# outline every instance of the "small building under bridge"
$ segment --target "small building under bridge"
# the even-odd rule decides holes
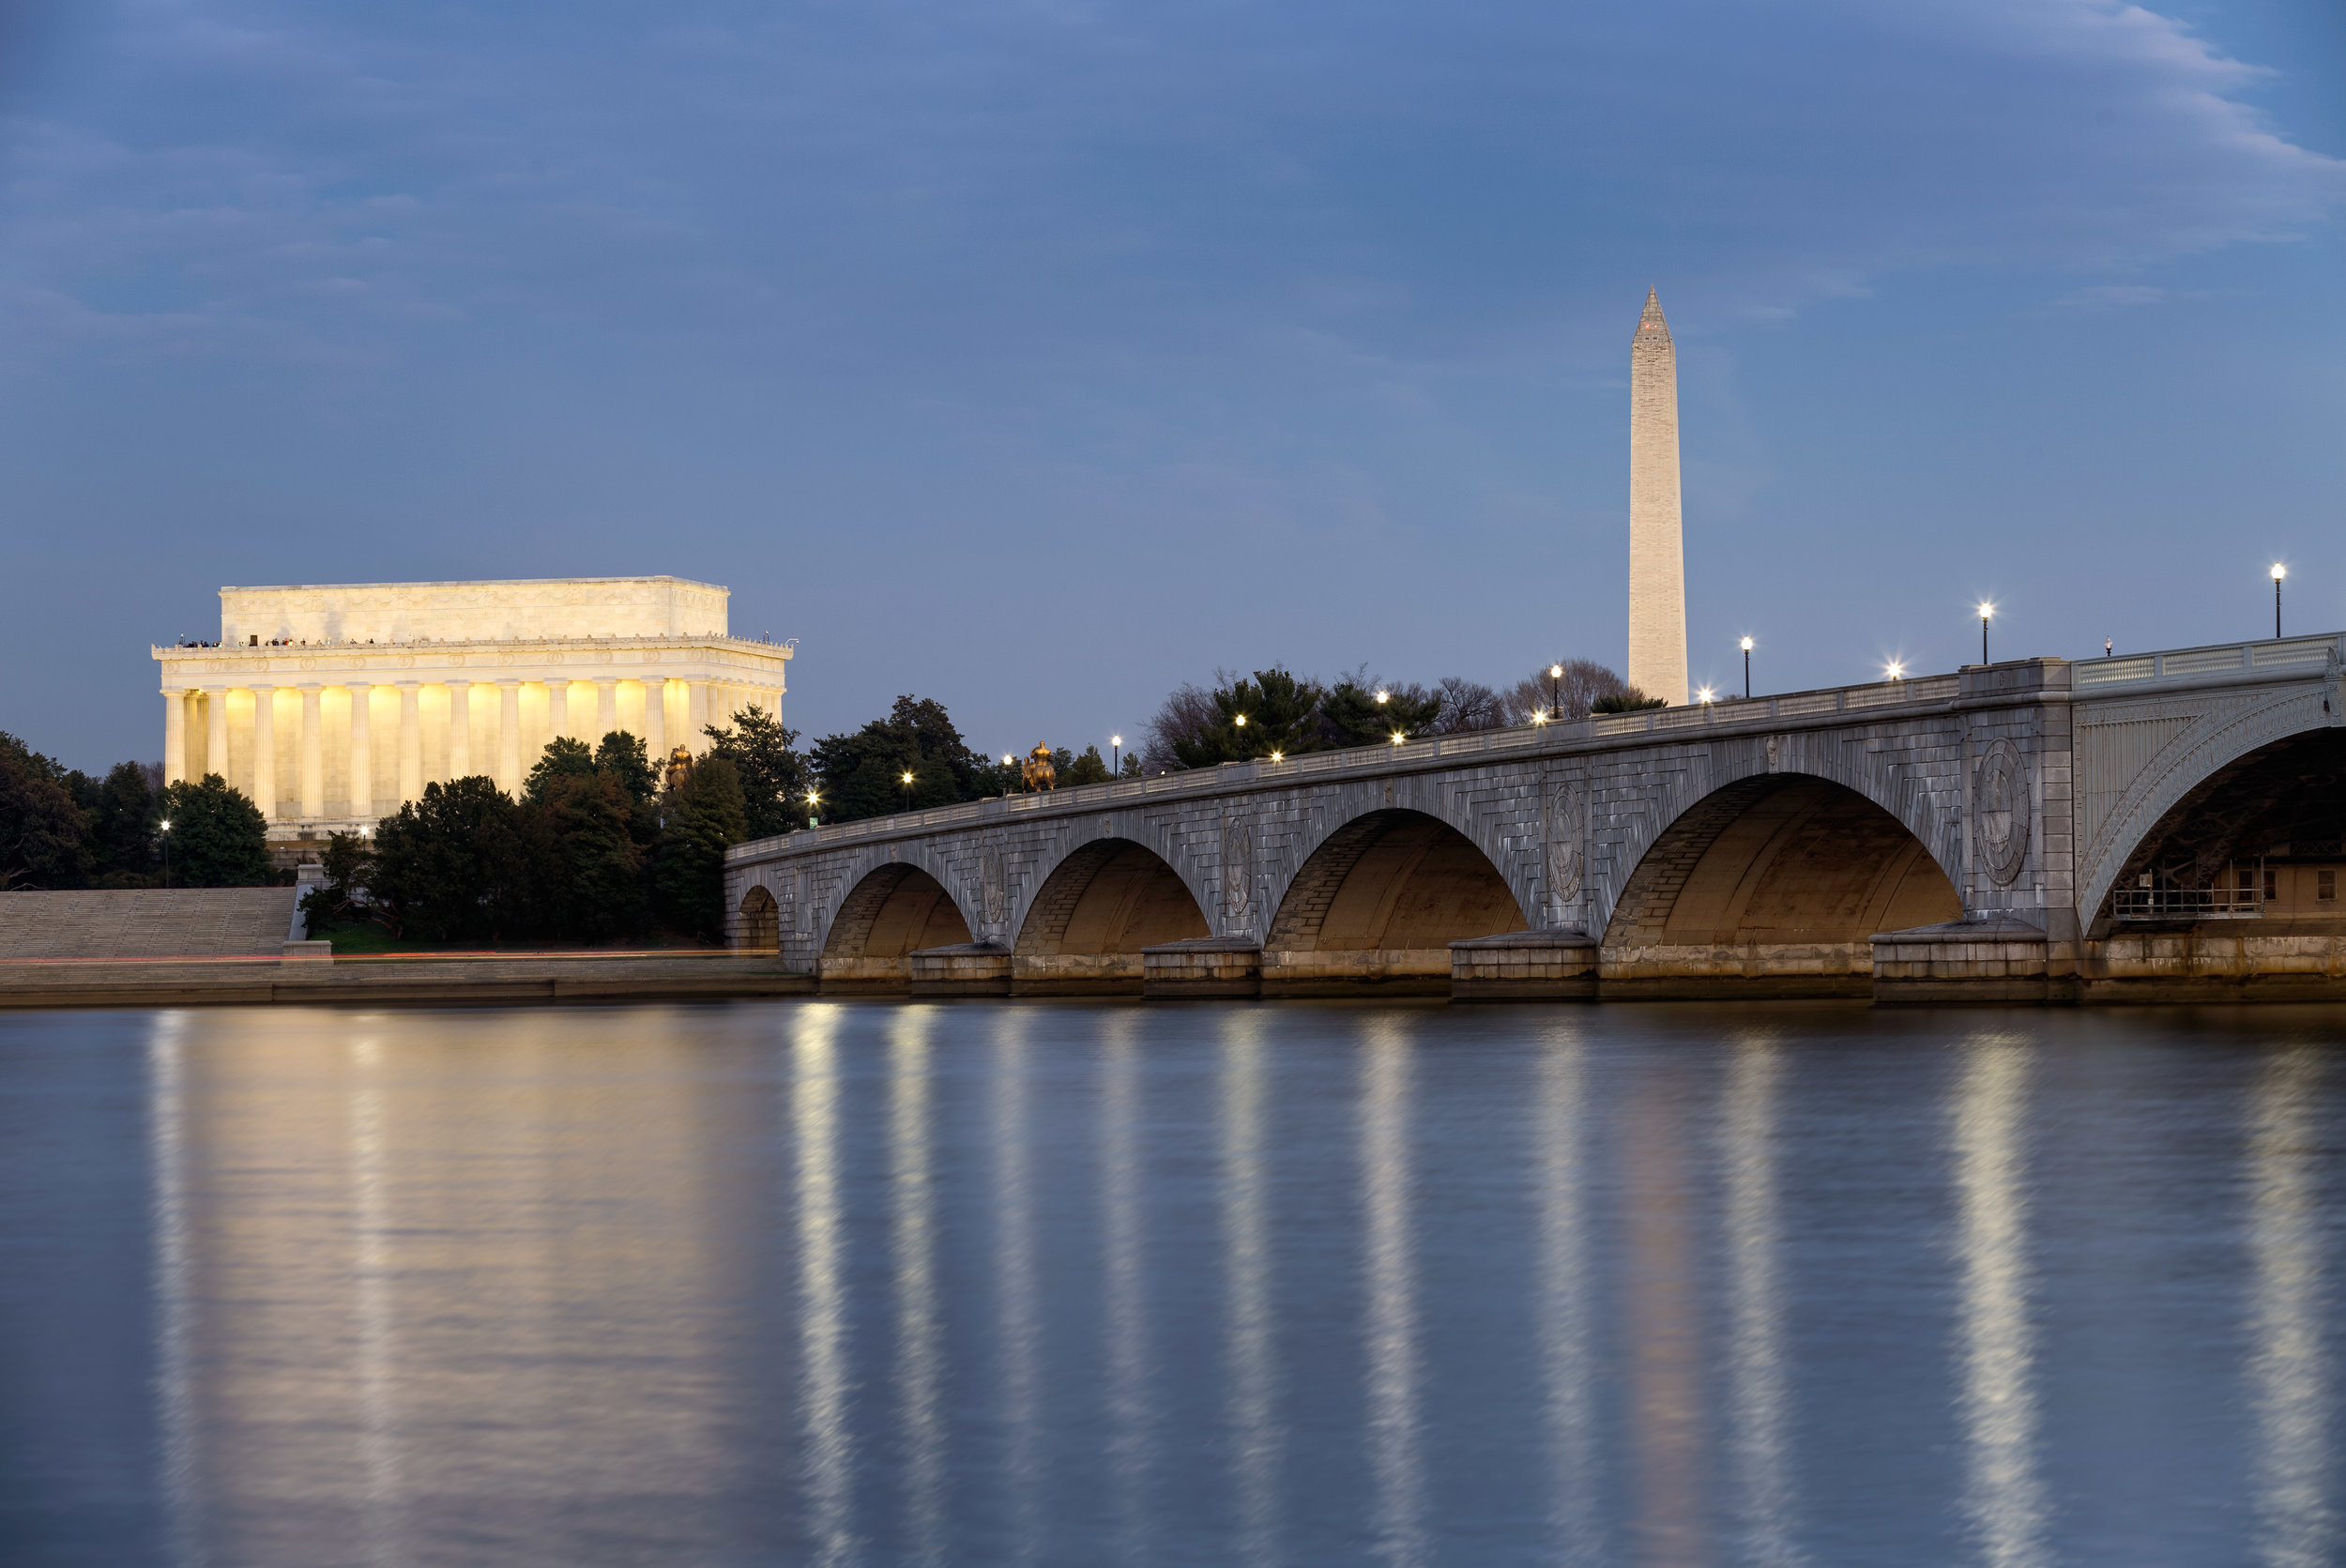
[[[2346,835],[2346,634],[2067,662],[2042,658],[1968,667],[1955,674],[1450,736],[972,802],[800,831],[730,849],[725,871],[735,945],[772,951],[833,993],[1300,996],[1416,993],[1528,998],[1868,997],[1887,1000],[2140,1000],[2346,996],[2346,910],[2337,893]]]

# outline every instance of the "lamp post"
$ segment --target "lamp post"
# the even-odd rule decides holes
[[[811,787],[804,794],[808,808],[808,827],[812,829],[819,826],[818,809],[820,798],[816,790]]]
[[[1560,685],[1562,673],[1561,663],[1552,663],[1548,669],[1551,690],[1550,712],[1560,712],[1561,708]]]
[[[166,890],[170,887],[169,835],[171,829],[171,821],[167,817],[160,820],[159,826],[161,839],[163,868],[163,885]]]
[[[904,787],[905,800],[905,810],[907,814],[911,808],[910,804],[911,791],[915,777],[913,771],[907,770],[901,775],[901,782]]]
[[[1885,678],[1891,681],[1897,681],[1904,677],[1904,667],[1902,662],[1894,660],[1885,664]]]
[[[2282,583],[2287,571],[2285,565],[2277,562],[2272,565],[2270,571],[2274,588],[2275,637],[2277,641],[2282,636],[2282,617],[2281,611]]]
[[[1740,645],[1743,657],[1745,691],[1745,696],[1747,700],[1752,696],[1751,677],[1751,655],[1754,646],[1754,639],[1747,635],[1741,638]]]
[[[1111,771],[1112,779],[1120,777],[1120,734],[1111,736],[1112,747],[1112,765]]]
[[[1989,662],[1988,647],[1988,628],[1994,608],[1992,601],[1982,601],[1978,606],[1982,634],[1982,655],[1981,663],[1985,665]]]

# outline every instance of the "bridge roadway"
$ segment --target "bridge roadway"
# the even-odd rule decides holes
[[[2346,848],[2346,633],[2071,662],[2038,657],[1922,677],[1243,763],[826,826],[733,847],[725,868],[733,942],[814,974],[826,994],[1278,996],[1433,993],[1466,998],[1870,997],[1880,999],[2039,1001],[2346,996],[2346,920],[2335,890]]]

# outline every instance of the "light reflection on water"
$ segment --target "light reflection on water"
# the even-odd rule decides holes
[[[2308,1568],[2339,1560],[2340,1216],[2346,1086],[2322,1013],[1879,1013],[1854,1009],[821,1004],[364,1015],[280,1011],[0,1017],[0,1560],[11,1564],[1181,1563],[2071,1564],[2141,1560]],[[2176,1208],[2173,1266],[2078,1242],[2135,1234],[2145,1199]]]

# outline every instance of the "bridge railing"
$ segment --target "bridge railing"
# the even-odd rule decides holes
[[[1039,811],[1076,812],[1171,796],[1208,794],[1239,783],[1380,770],[1394,766],[1535,750],[1628,735],[1669,733],[1954,700],[1960,694],[1960,676],[1945,675],[1607,715],[1551,723],[1430,737],[1409,741],[1225,764],[1163,775],[1003,797],[826,826],[734,846],[725,853],[728,860],[911,831],[967,825],[997,816],[1013,817]]]
[[[2172,682],[2183,683],[2255,677],[2263,675],[2310,674],[2332,662],[2346,662],[2346,632],[2309,637],[2262,640],[2083,660],[2073,665],[2073,690],[2080,693]]]

